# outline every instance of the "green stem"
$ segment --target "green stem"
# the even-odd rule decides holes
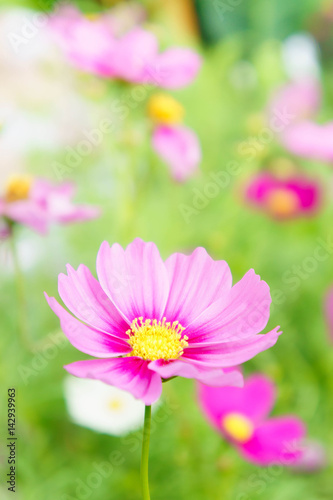
[[[16,247],[14,234],[12,232],[11,239],[11,246],[15,272],[17,293],[18,305],[18,315],[17,315],[19,324],[18,327],[21,342],[24,347],[29,351],[31,350],[30,341],[29,343],[27,324],[26,304],[24,288],[24,283],[23,276],[20,265]]]
[[[148,473],[149,451],[150,434],[151,424],[151,406],[146,406],[145,409],[144,423],[143,438],[142,450],[141,467],[141,480],[142,486],[143,500],[150,500],[149,486]]]

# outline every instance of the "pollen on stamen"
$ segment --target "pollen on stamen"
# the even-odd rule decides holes
[[[166,360],[178,359],[183,354],[184,350],[188,345],[188,337],[181,335],[185,329],[177,320],[171,323],[164,318],[160,321],[149,319],[143,320],[143,316],[132,321],[131,328],[126,332],[129,337],[128,341],[132,349],[130,356],[137,356],[152,361],[161,359]]]

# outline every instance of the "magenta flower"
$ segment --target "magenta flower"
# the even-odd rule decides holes
[[[166,88],[179,88],[188,85],[196,76],[201,66],[201,57],[190,49],[172,48],[160,53],[156,36],[152,33],[137,26],[126,33],[121,35],[116,33],[110,22],[110,16],[101,16],[97,19],[91,21],[74,8],[60,10],[57,15],[53,16],[51,24],[57,40],[71,63],[80,69],[103,77],[123,80],[133,83],[149,84]]]
[[[318,183],[314,180],[310,179],[303,175],[297,175],[286,178],[279,178],[268,172],[264,172],[257,175],[251,179],[246,188],[245,195],[247,202],[260,209],[266,212],[271,216],[277,219],[286,219],[312,215],[317,211],[320,205],[322,197],[322,191]]]
[[[74,347],[87,354],[99,358],[76,362],[65,367],[68,372],[79,377],[98,379],[129,392],[148,406],[158,399],[162,390],[162,380],[177,376],[196,379],[209,385],[241,384],[240,372],[232,368],[275,344],[280,333],[277,328],[264,335],[257,335],[267,324],[271,299],[268,285],[251,270],[234,287],[228,265],[223,261],[214,261],[203,248],[198,248],[189,256],[175,252],[164,263],[155,244],[136,239],[124,250],[118,243],[110,247],[106,241],[102,244],[97,257],[98,282],[83,264],[76,271],[69,266],[67,275],[61,274],[59,278],[59,295],[74,317],[60,305],[55,298],[47,298],[49,305],[59,318],[63,331]]]
[[[231,387],[209,387],[200,383],[199,390],[199,399],[201,407],[205,415],[214,428],[233,444],[244,458],[249,461],[262,466],[266,466],[278,463],[282,465],[294,465],[302,460],[302,441],[306,433],[305,426],[301,420],[293,416],[267,418],[275,402],[275,392],[273,383],[266,377],[258,374],[250,377],[246,380],[243,388]]]
[[[53,185],[49,181],[42,179],[32,179],[26,176],[17,176],[9,180],[4,196],[0,200],[0,217],[2,217],[5,223],[17,223],[27,226],[32,229],[41,234],[46,234],[50,224],[55,223],[65,224],[67,223],[84,221],[98,216],[101,212],[96,208],[91,206],[81,205],[73,205],[72,200],[75,193],[75,186],[70,183],[65,183],[58,185]]]
[[[194,175],[197,171],[202,158],[202,154],[200,144],[197,135],[190,129],[181,125],[158,125],[153,132],[152,144],[155,151],[169,167],[172,177],[179,182],[183,182]]]

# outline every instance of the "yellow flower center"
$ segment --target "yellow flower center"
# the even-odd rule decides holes
[[[239,413],[228,413],[222,420],[222,426],[229,436],[241,443],[245,443],[252,437],[254,430],[253,424],[248,418],[243,415]]]
[[[119,412],[124,408],[124,404],[123,401],[118,398],[112,398],[108,403],[108,409],[112,411],[113,412]]]
[[[5,190],[5,200],[9,203],[27,199],[29,196],[32,184],[32,177],[25,175],[16,175],[11,177],[10,177],[7,183]]]
[[[284,217],[294,214],[298,210],[299,206],[299,201],[297,195],[292,191],[284,188],[280,188],[274,190],[267,196],[266,205],[270,213],[277,216]]]
[[[151,119],[159,123],[166,124],[174,124],[179,123],[183,120],[184,114],[184,109],[182,105],[172,97],[166,94],[159,93],[154,95],[149,99],[148,106],[148,113]]]
[[[136,319],[131,323],[131,328],[127,332],[129,338],[128,342],[133,349],[129,356],[137,356],[152,361],[161,359],[166,360],[178,359],[183,353],[184,348],[188,347],[188,336],[181,336],[184,329],[177,320],[173,323],[167,322],[165,317],[162,321],[148,319],[144,321],[142,317]]]

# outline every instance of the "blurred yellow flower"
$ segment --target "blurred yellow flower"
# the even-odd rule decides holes
[[[149,99],[148,106],[148,113],[151,119],[159,123],[168,124],[174,124],[182,122],[184,115],[184,109],[182,105],[170,95],[161,93],[156,93]]]
[[[29,196],[33,180],[31,176],[25,175],[12,175],[9,179],[6,185],[5,192],[5,200],[10,203],[10,202],[14,202],[27,199]]]

